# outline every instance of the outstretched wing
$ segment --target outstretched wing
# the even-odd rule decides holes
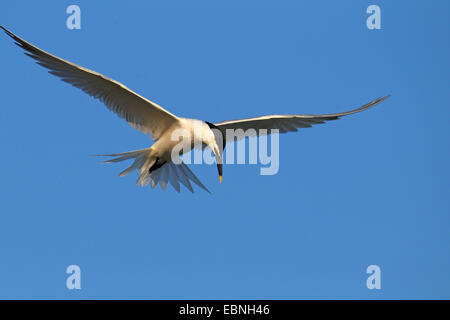
[[[6,33],[9,36],[16,41],[16,44],[26,51],[25,54],[36,60],[38,64],[50,70],[49,73],[59,77],[64,81],[82,90],[86,93],[102,102],[120,117],[128,121],[130,125],[144,133],[151,135],[153,139],[158,139],[165,130],[178,120],[178,118],[161,107],[139,95],[120,83],[103,75],[57,57],[36,47],[17,36],[2,26],[0,26]]]
[[[299,128],[308,128],[315,124],[321,124],[331,120],[336,120],[341,117],[363,111],[387,99],[390,95],[374,100],[356,109],[341,113],[317,115],[271,115],[254,118],[226,121],[213,124],[223,132],[224,134],[227,129],[235,129],[233,130],[241,129],[245,131],[249,129],[255,129],[255,134],[260,135],[260,129],[266,129],[269,135],[271,129],[278,129],[279,133],[294,132]],[[242,135],[235,138],[242,138]]]

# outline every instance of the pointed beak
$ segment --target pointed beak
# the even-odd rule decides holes
[[[223,165],[220,163],[217,164],[217,165],[219,177],[220,183],[222,182],[222,171]]]
[[[220,184],[222,181],[223,165],[222,154],[218,148],[217,147],[212,149],[216,159],[217,166],[219,177]]]

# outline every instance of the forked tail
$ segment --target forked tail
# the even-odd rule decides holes
[[[159,183],[164,191],[169,183],[180,193],[180,182],[193,193],[194,191],[190,182],[190,180],[209,193],[211,192],[206,188],[185,163],[178,164],[178,165],[172,162],[166,162],[162,165],[157,167],[156,170],[154,166],[158,159],[152,152],[152,148],[148,148],[139,150],[122,153],[99,155],[97,156],[103,156],[114,157],[111,159],[104,161],[104,163],[111,163],[134,159],[133,163],[119,174],[119,176],[124,176],[137,169],[139,177],[136,183],[138,185],[145,186],[150,184],[153,190]]]

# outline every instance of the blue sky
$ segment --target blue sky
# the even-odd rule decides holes
[[[0,135],[2,148],[0,190],[0,298],[225,299],[349,299],[450,298],[450,221],[449,184],[450,84],[448,1],[374,1],[218,1],[173,1],[169,3],[149,1],[79,1],[9,2],[2,4],[0,23],[30,42],[54,54],[112,77],[176,114],[212,122],[275,113],[327,113],[344,111],[390,93],[392,98],[369,111],[295,133],[280,136],[280,172],[274,176],[260,176],[258,165],[225,165],[223,183],[219,185],[215,166],[190,165],[195,173],[213,193],[166,190],[136,187],[136,174],[121,178],[116,176],[126,165],[103,165],[93,154],[129,151],[151,145],[150,138],[134,130],[94,99],[53,77],[22,53],[3,32],[0,37],[2,105]],[[72,4],[81,6],[82,30],[66,29],[66,7]],[[82,290],[66,289],[66,267],[73,264],[81,266]],[[366,29],[366,8],[372,3],[381,6],[381,30]],[[373,263],[381,268],[381,290],[366,289],[366,268]]]

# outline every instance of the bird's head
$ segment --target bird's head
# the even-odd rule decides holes
[[[225,147],[225,138],[222,132],[218,127],[211,123],[207,122],[206,123],[213,134],[214,137],[212,137],[207,141],[205,141],[208,146],[209,147],[210,147],[216,159],[217,166],[219,177],[220,182],[222,182],[223,166],[223,151]]]

